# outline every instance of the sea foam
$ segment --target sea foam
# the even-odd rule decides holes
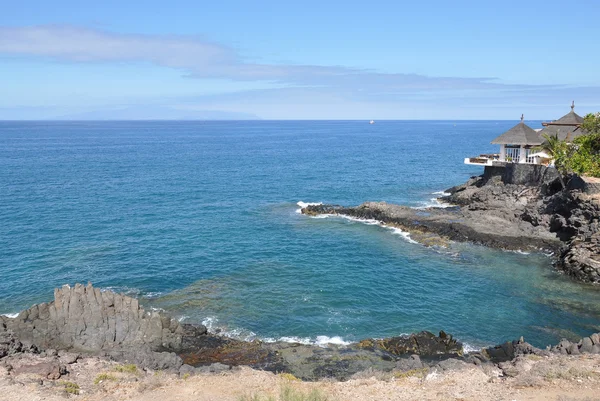
[[[316,336],[315,338],[305,337],[288,336],[284,336],[277,338],[265,338],[261,340],[268,343],[278,342],[295,343],[306,345],[313,345],[321,347],[325,347],[329,345],[333,345],[346,346],[352,344],[352,342],[346,341],[340,336],[335,336],[331,337],[321,335],[323,336]]]
[[[314,345],[324,347],[331,345],[347,346],[353,342],[345,341],[341,336],[335,336],[331,337],[322,335],[314,337],[281,336],[277,338],[273,337],[260,337],[255,333],[250,330],[239,328],[230,328],[219,325],[219,319],[215,316],[208,316],[202,320],[202,324],[207,327],[207,330],[212,333],[217,333],[223,336],[239,340],[246,341],[260,340],[266,343],[282,342],[291,343],[297,343],[307,345]]]
[[[439,195],[434,198],[431,198],[427,201],[421,202],[422,206],[413,207],[413,209],[418,209],[439,208],[446,208],[455,207],[455,205],[448,203],[443,202],[439,200],[439,196],[448,196],[452,194],[442,191],[437,191],[430,194],[435,195]]]
[[[378,220],[372,219],[365,219],[344,215],[339,214],[335,215],[331,214],[320,214],[322,215],[311,216],[309,217],[318,219],[333,218],[341,218],[349,221],[356,222],[367,225],[377,225],[387,229],[391,230],[393,234],[399,235],[403,238],[409,242],[415,244],[419,243],[411,238],[410,237],[410,233],[395,227],[391,227],[386,225],[382,222]],[[309,205],[319,205],[323,203],[310,203],[298,202],[298,205],[303,208]],[[296,211],[300,214],[300,208]]]
[[[10,318],[15,318],[20,314],[18,313],[5,313],[7,314],[2,314],[2,316]]]
[[[305,208],[309,206],[315,206],[324,204],[321,202],[311,203],[307,203],[302,201],[298,201],[297,204],[300,208],[296,210],[296,213],[301,213],[301,209]]]

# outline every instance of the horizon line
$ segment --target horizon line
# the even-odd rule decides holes
[[[520,119],[487,119],[483,118],[465,119],[381,119],[377,120],[365,119],[281,119],[0,119],[0,122],[278,122],[317,121],[361,121],[368,122],[372,121],[376,122],[417,121],[520,121]],[[543,119],[530,119],[525,121],[547,121]]]

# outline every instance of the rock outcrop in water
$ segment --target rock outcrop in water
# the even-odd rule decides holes
[[[38,304],[22,312],[14,319],[5,319],[6,328],[14,333],[22,342],[33,344],[43,348],[64,348],[87,352],[93,352],[133,346],[146,345],[153,351],[180,349],[184,330],[178,321],[157,312],[147,312],[140,307],[137,299],[96,288],[89,284],[85,286],[77,283],[74,287],[64,286],[54,291],[54,302]]]
[[[10,332],[23,346],[44,349],[62,349],[88,353],[106,352],[119,359],[127,359],[157,367],[169,367],[182,365],[174,353],[182,347],[184,331],[178,321],[158,312],[147,312],[140,307],[137,299],[107,291],[101,291],[90,284],[86,286],[78,284],[73,287],[65,286],[55,290],[53,302],[36,305],[22,312],[15,318],[0,317],[0,332]]]
[[[463,355],[463,345],[442,331],[438,336],[428,332],[383,339],[368,339],[346,346],[318,346],[278,342],[242,341],[207,333],[206,327],[180,324],[163,312],[145,312],[135,299],[108,291],[101,291],[91,286],[77,285],[56,290],[54,303],[36,305],[13,318],[0,317],[0,365],[12,368],[15,363],[14,374],[35,373],[52,380],[59,378],[84,354],[107,357],[114,360],[136,364],[143,368],[176,370],[182,375],[209,372],[218,372],[242,365],[277,372],[287,372],[305,380],[317,380],[323,378],[348,379],[363,371],[401,372],[427,368],[458,369],[468,365],[496,364],[502,369],[510,370],[512,360],[522,355],[532,354],[544,356],[552,352],[561,354],[600,353],[600,337],[597,333],[574,344],[565,340],[551,349],[540,350],[520,340],[485,349],[478,353]],[[38,354],[51,361],[37,364],[24,364],[21,355]]]
[[[464,184],[447,190],[450,194],[439,199],[457,207],[433,208],[422,210],[379,202],[368,202],[356,207],[346,207],[334,205],[311,205],[302,209],[302,213],[309,215],[319,215],[323,214],[349,216],[361,219],[374,219],[386,225],[408,231],[415,240],[425,245],[442,245],[448,240],[474,243],[496,248],[512,250],[546,250],[557,255],[557,266],[575,279],[586,282],[600,283],[600,204],[598,195],[587,194],[575,185],[562,191],[556,179],[547,181],[541,180],[535,185],[505,184],[500,176],[488,177],[474,177]]]

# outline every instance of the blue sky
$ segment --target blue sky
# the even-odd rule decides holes
[[[505,1],[501,2],[425,0],[408,4],[397,1],[232,1],[95,1],[3,1],[0,21],[0,119],[157,118],[368,119],[515,119],[525,112],[526,119],[555,119],[569,111],[570,101],[575,100],[578,114],[600,110],[600,51],[600,28],[595,19],[600,11],[599,1]]]

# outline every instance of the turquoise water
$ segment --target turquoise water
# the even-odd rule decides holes
[[[387,228],[336,218],[310,218],[297,213],[299,201],[354,205],[373,199],[421,207],[433,203],[434,194],[482,172],[480,168],[462,164],[464,157],[497,150],[488,142],[515,123],[500,121],[358,122],[267,122],[0,122],[0,313],[12,313],[51,298],[54,286],[81,281],[139,296],[148,307],[163,308],[185,320],[206,323],[238,337],[280,338],[291,337],[308,341],[352,341],[366,337],[382,337],[423,330],[445,330],[475,347],[524,336],[537,346],[600,331],[600,289],[574,283],[553,271],[549,256],[498,251],[460,243],[446,250],[434,250],[411,242]]]

